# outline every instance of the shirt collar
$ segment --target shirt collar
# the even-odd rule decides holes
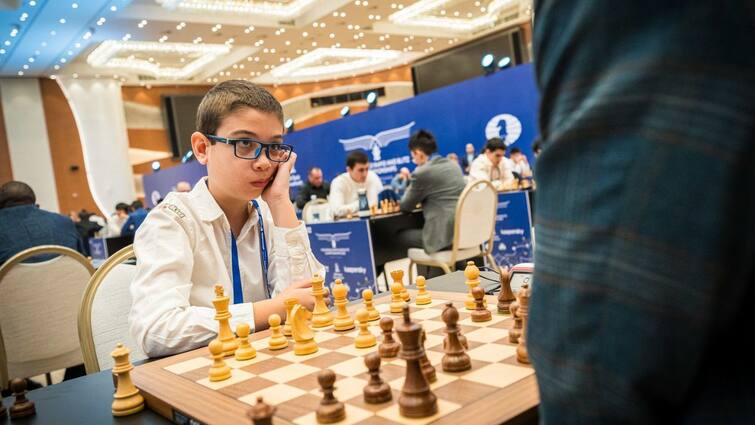
[[[224,213],[213,196],[209,191],[207,183],[207,176],[201,178],[199,182],[194,187],[190,193],[190,197],[194,199],[197,210],[201,219],[209,222],[217,220],[224,216]],[[252,228],[257,224],[258,218],[256,210],[250,201],[247,205],[249,215],[245,227],[249,224]],[[242,234],[246,233],[242,229]],[[257,201],[261,204],[260,200]]]

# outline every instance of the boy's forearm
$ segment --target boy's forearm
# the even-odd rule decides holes
[[[287,199],[282,199],[268,204],[275,226],[282,228],[294,228],[299,225],[299,221],[296,216],[295,210],[293,204]]]
[[[273,298],[260,301],[254,303],[254,308],[253,310],[255,326],[255,332],[267,329],[269,327],[268,320],[269,316],[273,314],[278,314],[285,321],[285,306],[281,300],[277,298]]]

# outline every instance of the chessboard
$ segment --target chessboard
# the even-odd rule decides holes
[[[267,346],[270,330],[251,335],[249,339],[257,351],[256,358],[240,362],[231,357],[224,360],[232,369],[232,378],[211,383],[208,374],[212,360],[207,347],[137,366],[132,372],[132,379],[143,395],[149,408],[177,423],[229,424],[234,423],[252,423],[246,414],[260,396],[276,409],[273,424],[317,425],[315,412],[322,398],[317,376],[324,368],[335,372],[335,397],[345,404],[346,419],[337,424],[501,424],[531,414],[540,402],[533,368],[517,361],[516,344],[509,342],[508,331],[515,325],[511,315],[497,313],[495,296],[486,296],[487,307],[492,313],[492,321],[474,323],[464,305],[467,294],[431,291],[432,303],[418,307],[413,301],[416,291],[410,290],[411,299],[410,308],[411,319],[422,326],[426,334],[425,351],[436,372],[437,380],[429,386],[438,399],[438,413],[418,420],[400,416],[397,402],[405,375],[405,361],[399,358],[383,359],[380,370],[381,378],[390,385],[393,393],[392,401],[377,405],[364,403],[363,390],[369,379],[364,360],[364,355],[378,350],[378,345],[363,349],[355,348],[354,340],[360,327],[344,332],[336,332],[332,326],[314,330],[318,351],[308,355],[295,355],[292,342],[286,349],[271,351]],[[444,372],[441,365],[445,324],[440,317],[448,300],[458,309],[460,333],[466,337],[472,365],[470,370],[456,373]],[[382,317],[389,316],[397,323],[402,319],[401,314],[389,314],[390,296],[378,296],[373,300]],[[377,336],[382,334],[377,321],[372,321],[369,330]],[[363,306],[354,302],[348,309],[352,313]]]

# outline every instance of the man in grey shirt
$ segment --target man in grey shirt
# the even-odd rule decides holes
[[[448,159],[437,154],[437,146],[434,136],[426,130],[420,130],[409,138],[409,148],[413,162],[418,166],[412,174],[409,185],[400,203],[401,211],[410,212],[420,203],[422,207],[425,222],[423,229],[409,229],[401,231],[398,235],[400,246],[408,248],[415,247],[422,248],[428,253],[433,253],[451,247],[453,240],[455,210],[459,197],[465,186],[464,180],[460,167]]]

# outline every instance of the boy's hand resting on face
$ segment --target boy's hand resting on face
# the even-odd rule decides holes
[[[263,200],[270,205],[272,205],[282,201],[286,201],[290,202],[289,193],[290,174],[295,164],[297,157],[296,153],[292,152],[288,161],[279,164],[277,169],[273,176],[273,179],[264,190],[262,194]]]

